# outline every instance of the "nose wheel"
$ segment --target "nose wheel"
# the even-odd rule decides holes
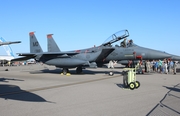
[[[112,72],[111,70],[109,73],[110,76],[113,76],[114,74],[113,70]]]

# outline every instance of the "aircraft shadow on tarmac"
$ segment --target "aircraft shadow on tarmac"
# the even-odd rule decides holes
[[[88,69],[86,70],[87,69],[83,70],[84,71],[80,74],[78,74],[75,72],[77,71],[72,69],[71,68],[70,73],[74,75],[84,75],[88,74],[88,75],[103,74],[109,74],[110,71],[113,71],[115,75],[116,74],[121,74],[121,71],[114,71],[110,69],[109,71],[105,71],[93,70],[93,71]],[[57,74],[61,74],[62,71],[59,69],[52,70],[46,69],[42,69],[44,70],[30,71],[30,74],[39,74],[46,73]]]
[[[180,83],[174,86],[175,87],[171,87],[163,86],[163,87],[167,88],[169,90],[165,95],[161,101],[160,99],[160,101],[147,115],[147,116],[152,115],[158,115],[156,114],[160,115],[158,114],[165,115],[167,114],[172,115],[180,115],[179,107],[180,99],[179,93],[180,91]],[[173,102],[170,102],[171,101]]]
[[[14,79],[8,78],[0,78],[0,82],[4,82],[15,81],[23,81],[25,80],[16,79],[12,78]]]
[[[13,100],[25,101],[32,102],[47,102],[45,99],[33,93],[23,90],[21,90],[19,86],[14,85],[0,84],[0,98],[4,98],[6,100],[10,99]]]

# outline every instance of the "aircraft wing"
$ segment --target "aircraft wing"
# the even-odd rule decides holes
[[[78,54],[80,53],[74,52],[44,52],[42,53],[16,53],[20,56],[33,56],[31,57],[38,55],[68,55],[69,56]]]
[[[0,46],[5,45],[13,44],[20,43],[22,42],[20,41],[16,41],[12,42],[0,42]]]
[[[43,54],[45,53],[39,55],[43,55],[44,57],[48,57],[51,58],[49,57],[54,58],[69,58],[74,55],[78,54],[80,53],[71,53],[73,54],[69,53],[64,53],[66,52],[62,53],[47,53]],[[37,55],[38,55],[38,54],[37,53]]]
[[[42,53],[16,53],[20,56],[24,56],[22,57],[13,59],[10,61],[21,61],[28,60],[32,58],[34,58],[39,55],[50,56],[55,57],[59,56],[58,57],[66,58],[64,57],[69,57],[73,55],[80,54],[76,52],[44,52]]]
[[[35,57],[31,56],[22,56],[24,57],[15,58],[11,60],[12,62],[15,61],[23,61],[28,60]]]
[[[20,56],[29,56],[30,57],[31,56],[32,57],[36,55],[36,53],[16,53]]]
[[[38,54],[49,55],[68,55],[69,56],[79,54],[78,52],[43,52],[45,53],[40,53]]]

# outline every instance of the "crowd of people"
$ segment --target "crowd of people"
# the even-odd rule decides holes
[[[162,60],[152,60],[154,61],[145,60],[143,63],[142,60],[138,61],[138,62],[135,67],[137,67],[137,69],[142,69],[143,66],[144,68],[144,72],[151,73],[149,72],[153,72],[168,74],[176,74],[177,66],[178,63],[175,61],[173,61],[169,59],[166,59]],[[117,62],[115,61],[110,60],[108,64],[108,68],[112,68],[113,69],[115,64],[117,64]],[[127,67],[133,67],[133,63],[130,59],[128,62],[129,62]]]
[[[176,74],[177,64],[177,62],[175,61],[170,60],[166,59],[162,60],[154,60],[150,62],[149,60],[146,60],[144,64],[145,68],[145,72],[152,72],[150,71],[157,72],[167,74],[169,73],[174,74]]]

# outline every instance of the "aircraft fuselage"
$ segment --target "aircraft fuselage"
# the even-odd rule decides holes
[[[170,54],[160,51],[151,49],[138,46],[133,46],[135,47],[131,46],[133,47],[126,47],[128,48],[120,47],[113,47],[116,49],[111,53],[109,54],[103,62],[101,61],[97,61],[97,63],[106,63],[110,61],[111,60],[119,61],[124,60],[138,60],[136,59],[141,60],[139,59],[148,60],[157,60],[161,59],[161,60],[166,58],[170,58],[171,56]]]

